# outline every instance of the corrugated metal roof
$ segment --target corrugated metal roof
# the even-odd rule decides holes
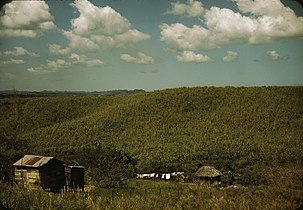
[[[25,166],[38,168],[44,165],[50,161],[50,160],[54,158],[55,157],[48,157],[33,155],[25,155],[25,156],[13,164],[15,166]]]

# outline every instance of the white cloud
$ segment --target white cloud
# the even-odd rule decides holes
[[[91,50],[95,50],[99,49],[99,48],[98,44],[95,43],[90,39],[86,37],[83,37],[73,33],[74,32],[68,31],[64,31],[63,33],[70,42],[70,44],[69,44],[71,48],[81,48]]]
[[[69,59],[71,59],[73,63],[78,63],[84,60],[78,55],[79,54],[73,53],[69,56]]]
[[[139,52],[138,55],[138,57],[134,57],[128,54],[122,54],[120,58],[122,60],[126,62],[140,64],[150,64],[154,63],[154,58],[150,56],[148,56],[141,52]]]
[[[32,67],[31,67],[27,69],[27,71],[32,72],[36,72],[36,70]]]
[[[71,66],[71,63],[70,62],[66,62],[66,61],[62,59],[58,59],[54,61],[50,60],[47,60],[47,68],[51,70],[55,71],[62,68],[66,68]]]
[[[0,61],[0,64],[6,65],[11,64],[21,64],[25,63],[24,60],[18,59],[19,60],[11,59],[10,60]]]
[[[92,34],[90,33],[108,35],[119,34],[124,32],[131,28],[131,25],[127,19],[122,16],[117,12],[108,6],[102,7],[97,7],[88,1],[84,0],[77,0],[73,5],[80,13],[79,17],[71,21],[73,30],[73,33],[84,36]]]
[[[144,40],[149,39],[150,35],[141,32],[133,28],[129,21],[119,13],[108,6],[104,7],[98,7],[86,0],[76,0],[72,5],[79,11],[80,15],[79,17],[71,20],[72,27],[72,31],[63,31],[63,33],[70,42],[70,48],[81,48],[87,50],[96,50],[100,48],[115,47],[124,47],[131,43],[135,43]]]
[[[63,47],[57,44],[49,44],[49,54],[52,55],[67,55],[71,53],[71,49],[69,48],[61,48]]]
[[[292,13],[292,15],[294,14],[292,10],[288,7],[284,6],[281,2],[282,1],[276,0],[267,1],[261,0],[253,0],[255,1],[249,0],[234,0],[240,10],[241,11],[245,13],[249,13],[258,15],[262,15],[279,16],[282,14]]]
[[[35,73],[42,73],[55,72],[53,71],[48,70],[43,66],[40,66],[36,67],[31,67],[27,69],[28,72]]]
[[[11,56],[17,57],[18,56],[25,56],[25,55],[33,57],[39,57],[39,55],[35,53],[31,52],[30,52],[22,47],[14,47],[15,50],[11,51],[8,50],[3,52],[4,53],[0,52],[0,55]]]
[[[100,66],[104,64],[101,60],[97,59],[93,59],[91,60],[86,60],[86,64],[89,68],[90,67]]]
[[[75,53],[71,53],[71,54],[69,57],[70,61],[66,61],[62,59],[52,60],[47,60],[47,63],[48,64],[35,67],[31,67],[26,70],[32,73],[47,73],[58,72],[58,70],[72,67],[73,65],[77,65],[82,64],[80,65],[85,65],[88,67],[93,67],[100,66],[104,64],[100,59],[87,59],[86,56],[83,55],[81,56]]]
[[[229,44],[234,41],[240,41],[252,44],[262,44],[277,41],[284,38],[297,37],[303,37],[303,17],[297,17],[293,11],[288,7],[284,6],[279,0],[273,0],[269,2],[265,2],[262,0],[234,0],[242,13],[235,12],[230,9],[216,7],[212,7],[204,12],[201,20],[204,24],[191,26],[193,27],[188,27],[180,23],[170,24],[160,24],[161,34],[161,40],[167,43],[171,48],[179,51],[208,49],[219,48]]]
[[[4,6],[5,14],[0,17],[0,37],[22,37],[33,38],[44,33],[46,31],[56,28],[53,22],[53,18],[50,14],[48,4],[44,1],[12,1]]]
[[[74,64],[83,64],[87,66],[87,67],[91,67],[100,66],[104,64],[104,62],[99,59],[87,59],[86,56],[83,55],[81,56],[75,53],[72,53],[69,57],[69,58],[72,62]]]
[[[266,53],[268,57],[272,60],[276,61],[280,59],[280,55],[275,51],[267,51],[267,53]]]
[[[235,39],[247,39],[256,29],[257,21],[249,17],[243,16],[239,13],[236,13],[229,9],[224,8],[222,9],[217,7],[213,7],[205,13],[205,22],[207,25],[211,34],[215,36],[214,39],[217,40],[225,37],[225,43]],[[224,42],[219,44],[225,44]]]
[[[191,28],[187,27],[184,25],[180,23],[175,23],[177,24],[172,24],[170,25],[164,24],[160,26],[161,30],[161,40],[166,42],[168,44],[174,49],[181,51],[187,50],[191,50],[216,48],[217,43],[208,40],[212,38],[210,32],[206,29],[198,25],[195,25]]]
[[[39,31],[31,30],[15,29],[8,29],[1,26],[0,27],[0,37],[21,37],[34,38],[38,36]]]
[[[57,72],[61,69],[71,67],[72,63],[64,60],[62,59],[59,59],[55,60],[47,60],[47,61],[46,65],[42,65],[35,67],[31,67],[26,70],[32,73],[50,73]]]
[[[202,3],[199,1],[192,0],[188,0],[187,4],[176,2],[171,3],[171,10],[168,11],[167,14],[178,15],[187,15],[190,17],[197,17],[202,15],[204,11],[204,9]]]
[[[212,60],[209,56],[200,54],[195,54],[194,52],[190,51],[184,51],[182,54],[177,56],[177,60],[180,62],[191,62],[200,63],[211,62]]]
[[[129,29],[129,30],[125,32],[120,34],[116,34],[113,38],[113,39],[116,43],[114,44],[119,47],[125,45],[127,43],[135,43],[137,42],[146,40],[150,38],[150,35],[148,34],[143,33],[135,29]]]
[[[239,54],[237,52],[231,51],[227,51],[226,55],[224,56],[222,60],[225,62],[231,62],[235,60],[239,57]]]

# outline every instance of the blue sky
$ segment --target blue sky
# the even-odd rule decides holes
[[[121,89],[137,89],[154,90],[167,88],[201,86],[274,86],[303,85],[303,8],[297,3],[291,0],[274,0],[270,1],[258,0],[207,0],[197,1],[189,0],[183,1],[161,0],[80,0],[76,1],[14,1],[5,5],[2,9],[0,20],[0,90],[7,90],[15,88],[19,90],[82,90],[87,91]]]

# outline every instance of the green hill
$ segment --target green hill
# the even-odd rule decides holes
[[[26,152],[31,153],[49,154],[64,157],[65,151],[76,150],[86,145],[103,145],[113,147],[129,154],[138,160],[137,169],[142,172],[179,170],[194,171],[199,164],[211,164],[226,172],[232,172],[235,176],[239,175],[243,181],[254,182],[263,177],[269,178],[266,167],[289,167],[294,164],[297,170],[293,170],[293,176],[302,171],[303,149],[303,87],[258,87],[225,88],[203,87],[199,88],[183,88],[158,91],[127,96],[96,96],[66,97],[50,97],[19,99],[0,99],[0,130],[1,138],[16,138],[18,142],[26,143]]]

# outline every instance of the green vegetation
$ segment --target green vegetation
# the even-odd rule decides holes
[[[25,189],[3,185],[0,186],[0,200],[2,200],[4,205],[16,210],[31,209],[43,210],[50,209],[63,209],[67,210],[82,209],[90,209],[94,210],[105,209],[134,209],[205,209],[210,210],[233,209],[237,210],[242,209],[262,209],[283,210],[294,209],[300,205],[300,200],[303,195],[299,190],[293,189],[286,190],[282,188],[271,186],[266,188],[262,187],[249,188],[241,190],[232,188],[222,190],[218,190],[211,186],[192,184],[147,181],[139,180],[130,180],[128,184],[129,188],[119,189],[97,189],[90,192],[78,192],[74,193],[68,192],[56,194],[40,191],[28,191]]]
[[[0,163],[2,180],[9,180],[9,173],[7,166],[24,154],[53,155],[68,162],[84,164],[88,168],[92,168],[88,181],[95,181],[101,169],[105,165],[112,165],[110,159],[117,159],[118,167],[107,170],[108,177],[119,175],[114,184],[104,185],[105,177],[96,181],[109,188],[133,175],[135,169],[139,172],[161,172],[184,171],[191,175],[202,164],[212,165],[222,171],[224,184],[241,184],[249,188],[247,193],[234,193],[238,200],[223,199],[227,209],[236,209],[243,204],[242,209],[253,208],[254,203],[263,195],[270,204],[261,203],[266,208],[279,205],[282,209],[293,208],[303,202],[303,163],[303,87],[279,87],[223,88],[205,87],[203,88],[185,88],[164,90],[127,96],[117,96],[49,97],[20,99],[16,98],[0,99],[0,136],[1,140]],[[203,205],[195,198],[186,198],[190,205]],[[99,154],[106,154],[98,157],[102,165],[91,160]],[[215,196],[223,194],[215,189],[208,190]],[[204,190],[198,188],[196,193],[205,195]],[[282,200],[287,200],[285,206],[281,205]],[[153,199],[152,203],[162,202]],[[85,154],[94,154],[86,158]],[[175,208],[183,208],[181,204]],[[128,202],[134,202],[131,198]],[[147,207],[153,209],[152,205]]]

